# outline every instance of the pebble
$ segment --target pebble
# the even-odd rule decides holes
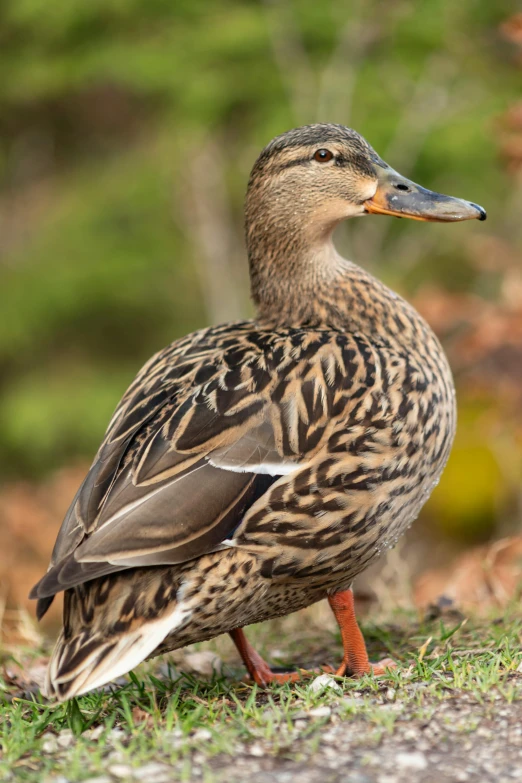
[[[265,752],[263,748],[258,744],[254,744],[250,746],[249,751],[250,755],[257,757],[261,757],[265,755]]]
[[[105,776],[101,776],[99,777],[95,777],[86,779],[81,783],[112,783],[111,779],[109,777]]]
[[[133,770],[130,766],[122,764],[113,764],[107,768],[111,775],[118,778],[130,778],[133,774]]]
[[[56,752],[58,748],[58,744],[56,736],[48,732],[47,732],[41,736],[43,741],[42,746],[42,752],[51,754]]]
[[[204,728],[200,728],[195,732],[193,736],[193,740],[198,741],[207,741],[212,739],[212,734],[209,730]]]
[[[173,769],[166,764],[155,762],[151,762],[133,771],[133,776],[135,780],[140,780],[147,781],[147,783],[170,783],[173,775]]]
[[[333,678],[326,674],[324,674],[315,678],[308,687],[309,691],[316,693],[318,693],[326,689],[331,689],[340,694],[342,693],[342,689],[340,686]]]
[[[314,717],[325,717],[330,716],[332,711],[330,706],[322,706],[315,708],[311,709],[308,714]]]
[[[124,730],[120,728],[115,728],[110,731],[109,737],[112,742],[124,739],[126,736],[126,734]]]
[[[57,738],[57,742],[60,747],[64,749],[70,747],[74,743],[75,739],[73,732],[69,729],[63,729],[59,734]]]
[[[397,766],[402,767],[400,768],[420,771],[426,769],[428,765],[427,759],[423,753],[414,751],[416,752],[405,752],[397,753],[395,759]]]
[[[95,728],[87,730],[83,733],[83,737],[92,740],[97,740],[103,733],[105,729],[104,725],[100,725]]]

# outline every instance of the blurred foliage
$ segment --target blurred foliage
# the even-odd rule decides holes
[[[431,507],[434,517],[463,536],[490,534],[493,525],[511,525],[520,517],[522,445],[522,349],[512,337],[522,333],[521,203],[522,193],[521,24],[509,0],[388,0],[346,1],[162,0],[6,0],[0,7],[0,389],[0,467],[4,479],[39,476],[83,457],[93,457],[113,408],[142,362],[171,340],[208,323],[251,313],[242,240],[242,201],[249,170],[260,148],[274,135],[295,125],[318,120],[355,126],[393,166],[427,186],[485,204],[489,223],[440,226],[373,218],[341,228],[339,247],[414,301],[437,328],[449,352],[459,385],[460,427],[454,455]]]

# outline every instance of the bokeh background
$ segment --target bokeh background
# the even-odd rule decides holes
[[[261,147],[274,135],[299,124],[325,120],[356,127],[393,167],[427,187],[481,203],[488,209],[488,222],[445,226],[374,217],[347,223],[338,233],[338,248],[411,300],[436,329],[450,357],[458,387],[459,429],[450,464],[415,530],[432,552],[469,546],[521,531],[522,513],[522,17],[509,0],[292,0],[54,0],[5,0],[0,6],[0,549],[1,608],[25,605],[27,590],[45,568],[61,518],[99,444],[112,410],[143,361],[170,341],[207,324],[251,314],[242,230],[242,204],[249,170]],[[417,571],[431,563],[415,546]]]

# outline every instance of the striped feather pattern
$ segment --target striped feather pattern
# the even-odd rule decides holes
[[[455,430],[455,402],[451,372],[437,338],[413,308],[372,276],[336,255],[325,226],[364,210],[364,200],[374,193],[373,166],[387,167],[357,133],[336,126],[312,126],[276,139],[260,156],[250,179],[246,211],[248,248],[257,318],[203,329],[171,344],[145,365],[121,400],[90,470],[71,505],[58,536],[48,572],[32,590],[41,617],[58,591],[65,590],[64,628],[51,661],[47,693],[61,700],[104,683],[146,657],[298,609],[343,589],[411,524],[437,481],[449,454]],[[316,145],[332,144],[342,165],[319,168],[311,162]]]

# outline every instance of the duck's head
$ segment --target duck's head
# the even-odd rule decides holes
[[[330,124],[316,124],[291,130],[273,139],[261,153],[252,170],[247,193],[245,213],[247,246],[250,264],[252,295],[261,315],[272,320],[290,321],[294,317],[309,322],[321,322],[327,309],[319,303],[327,300],[350,264],[338,255],[331,240],[335,225],[350,217],[373,213],[425,221],[450,222],[486,218],[485,210],[474,203],[430,191],[402,176],[383,161],[366,141],[356,132],[343,126]]]
[[[329,232],[340,221],[353,216],[374,213],[426,221],[451,222],[473,219],[486,220],[486,213],[483,208],[471,202],[427,190],[401,175],[383,161],[363,137],[353,130],[340,125],[326,124],[315,124],[291,130],[273,139],[261,153],[252,170],[247,199],[247,225],[260,203],[270,201],[280,211],[281,219],[293,224],[298,218],[314,223],[318,233]]]

